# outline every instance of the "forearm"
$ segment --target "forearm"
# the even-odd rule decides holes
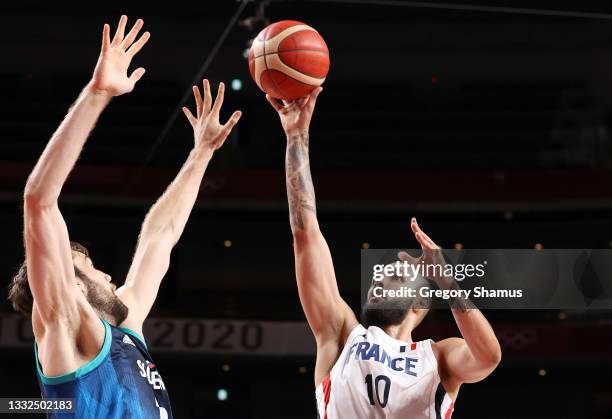
[[[491,326],[479,309],[473,309],[465,310],[453,309],[453,315],[463,338],[475,360],[484,365],[496,365],[501,360],[501,350],[499,342]]]
[[[482,313],[469,298],[457,297],[450,300],[451,309],[457,325],[474,359],[485,364],[498,363],[501,356],[501,351],[499,343],[493,330],[489,323]],[[436,280],[438,288],[448,290],[459,290],[460,288],[456,280],[450,276]]]
[[[27,182],[25,192],[27,198],[34,199],[42,205],[49,205],[57,201],[64,183],[77,160],[85,143],[99,116],[110,100],[106,95],[94,93],[89,84],[81,93],[52,137],[38,161]]]
[[[178,241],[183,231],[196,200],[204,174],[212,156],[213,152],[209,148],[197,147],[190,152],[189,156],[176,177],[164,193],[150,210],[145,219],[143,226],[141,238],[163,231],[171,232],[174,244]]]
[[[316,216],[316,204],[314,188],[310,171],[309,156],[309,137],[307,133],[296,134],[287,134],[286,167],[286,181],[291,229],[294,235],[307,231],[318,229],[318,222]]]

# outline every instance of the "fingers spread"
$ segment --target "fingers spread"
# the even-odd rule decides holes
[[[122,15],[120,18],[118,25],[117,30],[111,44],[113,46],[119,45],[122,41],[124,37],[124,32],[127,21],[128,20],[126,15]]]
[[[140,51],[143,46],[147,43],[150,38],[150,32],[147,31],[135,42],[130,46],[126,53],[133,57],[135,55]]]
[[[229,128],[230,132],[237,123],[241,117],[242,113],[241,111],[235,111],[230,118],[226,123],[223,128]]]
[[[212,105],[212,95],[210,85],[208,79],[204,79],[203,83],[204,89],[204,113],[207,114],[210,112]]]
[[[109,25],[105,23],[103,27],[102,42],[101,50],[103,52],[107,51],[110,47],[110,27]]]
[[[129,78],[131,81],[135,83],[140,80],[140,78],[144,75],[146,70],[144,68],[140,67],[135,70],[134,71]]]
[[[232,115],[228,121],[223,127],[220,134],[217,138],[217,149],[222,146],[225,141],[240,118],[242,114],[240,111],[235,111]]]
[[[120,44],[123,49],[127,49],[132,43],[135,40],[138,33],[142,27],[144,23],[142,19],[138,19],[130,31]]]
[[[266,98],[271,105],[276,111],[279,111],[284,108],[283,107],[277,100],[273,98],[268,94],[266,94]]]
[[[199,119],[202,114],[202,99],[199,90],[198,86],[194,86],[192,87],[196,104],[197,118],[198,116]]]
[[[322,87],[318,87],[311,92],[311,94],[307,96],[307,103],[309,111],[313,111],[318,97],[322,90],[323,90]]]
[[[224,98],[224,93],[225,87],[223,82],[222,81],[219,85],[218,89],[217,96],[215,99],[214,104],[212,108],[212,112],[218,115],[222,106]]]
[[[192,126],[193,126],[196,124],[197,120],[192,114],[188,108],[187,107],[183,107],[182,109],[185,115]]]

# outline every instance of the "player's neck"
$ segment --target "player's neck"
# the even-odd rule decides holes
[[[387,335],[391,336],[395,339],[407,342],[412,342],[412,332],[413,328],[412,324],[405,321],[398,325],[394,325],[386,326],[383,329]]]

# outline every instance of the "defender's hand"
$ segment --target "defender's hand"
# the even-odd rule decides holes
[[[106,23],[103,28],[102,45],[100,54],[91,83],[91,88],[95,93],[105,95],[109,97],[118,96],[132,91],[136,82],[144,75],[146,69],[139,67],[128,77],[127,71],[132,59],[146,43],[150,37],[150,33],[146,32],[134,43],[137,36],[144,23],[142,19],[138,19],[128,34],[124,36],[128,16],[122,15],[112,42],[110,38],[110,26]]]
[[[297,134],[302,135],[308,133],[310,123],[318,95],[322,92],[322,87],[318,87],[308,95],[300,99],[292,101],[283,101],[283,105],[268,95],[265,96],[269,102],[278,113],[280,117],[283,128],[288,136]]]
[[[241,111],[235,111],[227,122],[222,125],[219,120],[219,114],[224,98],[224,83],[219,83],[217,97],[212,105],[212,96],[209,81],[205,78],[203,82],[204,90],[204,98],[201,97],[198,86],[193,86],[194,95],[196,103],[197,113],[197,117],[194,117],[187,107],[182,108],[194,131],[194,139],[196,147],[200,147],[209,148],[214,151],[221,147],[242,115]]]

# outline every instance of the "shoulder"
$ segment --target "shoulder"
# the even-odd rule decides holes
[[[32,319],[33,330],[38,351],[39,361],[47,375],[59,375],[77,368],[79,364],[94,357],[99,353],[106,336],[106,326],[95,313],[81,313],[75,318],[65,319],[61,317],[54,321],[43,321],[36,309],[33,308]]]
[[[464,338],[452,337],[451,338],[447,338],[440,341],[431,343],[432,350],[440,367],[444,369],[446,358],[450,352],[461,347],[466,344]]]
[[[456,337],[447,338],[442,340],[438,342],[432,342],[432,348],[435,354],[437,352],[440,353],[444,353],[454,349],[460,346],[465,344],[465,339]]]

